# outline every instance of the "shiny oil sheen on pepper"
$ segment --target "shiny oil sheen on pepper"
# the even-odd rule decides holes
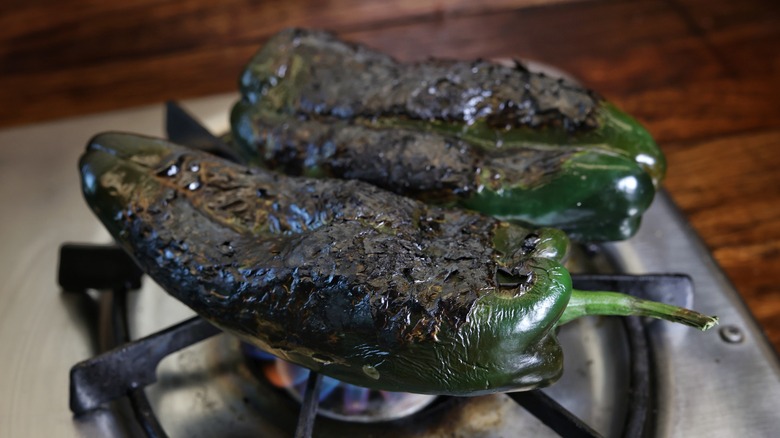
[[[326,32],[287,30],[273,37],[248,65],[240,80],[242,98],[232,111],[232,134],[236,145],[247,160],[298,175],[360,179],[401,194],[439,203],[451,202],[504,219],[564,229],[576,240],[591,241],[619,240],[633,236],[665,172],[665,159],[648,133],[637,122],[594,93],[569,82],[530,72],[521,66],[509,67],[483,61],[468,62],[435,60],[407,65],[365,47],[344,43]]]
[[[562,373],[562,352],[553,330],[558,324],[586,314],[640,314],[674,319],[704,329],[715,321],[690,311],[610,293],[583,293],[572,290],[569,273],[560,263],[567,250],[567,238],[561,231],[547,228],[532,230],[468,211],[431,206],[358,181],[299,178],[235,164],[158,139],[109,132],[93,138],[79,163],[85,200],[115,238],[159,285],[217,326],[281,358],[352,384],[386,390],[423,393],[470,395],[537,388],[553,383]]]

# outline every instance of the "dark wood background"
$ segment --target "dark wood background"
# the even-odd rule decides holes
[[[668,157],[669,171],[665,185],[749,305],[776,348],[780,350],[780,104],[780,3],[772,0],[638,0],[617,2],[528,0],[404,0],[396,1],[322,0],[222,0],[141,0],[118,2],[87,0],[5,0],[0,7],[0,127],[235,90],[238,71],[269,35],[288,25],[331,29],[347,39],[371,45],[407,61],[435,56],[467,59],[511,57],[538,60],[570,72],[645,123]]]

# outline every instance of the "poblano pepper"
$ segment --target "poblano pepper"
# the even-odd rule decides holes
[[[462,206],[505,219],[561,228],[579,241],[623,240],[634,234],[665,172],[665,159],[648,133],[634,120],[592,92],[566,81],[531,72],[521,66],[509,67],[483,61],[467,62],[435,60],[404,65],[385,55],[360,46],[345,43],[324,32],[286,30],[272,38],[250,62],[240,80],[242,98],[231,112],[232,135],[237,147],[248,160],[293,174],[360,179],[404,195],[441,202],[456,201]]]
[[[93,138],[80,162],[83,190],[89,205],[121,245],[158,284],[214,324],[286,360],[356,385],[396,391],[468,395],[537,388],[553,383],[562,373],[562,353],[553,329],[560,323],[585,314],[639,314],[671,319],[705,329],[716,320],[691,311],[616,294],[572,291],[569,273],[560,263],[567,250],[567,237],[558,230],[546,228],[531,230],[472,212],[434,207],[357,181],[298,178],[235,164],[161,140],[110,132]]]

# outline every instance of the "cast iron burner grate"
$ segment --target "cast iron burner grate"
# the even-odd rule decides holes
[[[66,244],[61,247],[58,280],[64,291],[82,293],[88,290],[101,290],[101,300],[110,304],[102,306],[98,317],[105,329],[100,331],[104,353],[72,366],[70,374],[70,409],[78,417],[126,396],[129,401],[137,421],[148,437],[163,437],[167,436],[146,397],[144,388],[156,382],[156,366],[168,355],[220,333],[218,329],[198,316],[133,342],[129,338],[126,298],[129,290],[140,288],[142,273],[129,256],[118,247],[112,246]],[[648,435],[651,428],[652,377],[646,332],[640,317],[622,318],[628,340],[630,357],[630,389],[627,402],[629,408],[622,435],[632,437]],[[575,288],[586,290],[614,290],[642,297],[651,296],[659,287],[683,290],[692,288],[691,279],[686,275],[663,274],[659,275],[573,275]],[[558,434],[565,437],[599,437],[598,432],[539,390],[506,394]],[[317,416],[317,396],[321,375],[311,372],[298,419],[296,437],[311,437]],[[424,410],[413,415],[426,415]]]

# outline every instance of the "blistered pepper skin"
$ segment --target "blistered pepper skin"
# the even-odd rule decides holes
[[[89,205],[111,233],[149,275],[165,289],[214,324],[282,358],[353,384],[387,390],[437,394],[472,395],[547,386],[561,374],[562,354],[552,330],[565,309],[572,291],[569,273],[559,264],[567,249],[566,235],[553,229],[530,230],[478,214],[434,207],[355,181],[296,178],[234,164],[160,140],[110,132],[93,138],[80,162],[83,191]]]
[[[402,65],[386,55],[340,41],[325,33],[289,29],[275,36],[250,62],[240,80],[242,99],[232,111],[232,135],[236,145],[249,160],[295,174],[362,179],[398,193],[441,202],[454,201],[475,210],[536,225],[562,228],[577,240],[597,241],[625,239],[634,234],[665,172],[665,159],[651,137],[637,122],[595,94],[573,84],[526,71],[522,66],[508,67],[485,62],[432,61]]]

